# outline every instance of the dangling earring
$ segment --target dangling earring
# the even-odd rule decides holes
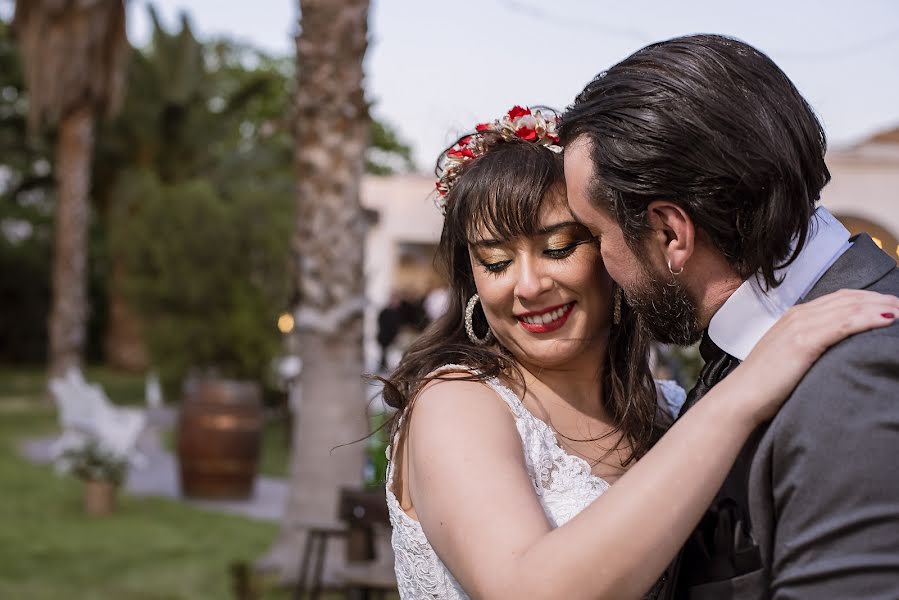
[[[473,316],[475,307],[479,301],[479,296],[476,292],[468,301],[464,314],[464,324],[467,335],[471,342],[477,345],[481,346],[489,344],[494,338],[488,324],[487,332],[483,338],[478,338],[474,331],[473,322]]]
[[[620,287],[616,287],[614,295],[613,318],[613,325],[618,326],[621,321],[621,312],[622,296],[622,292]]]

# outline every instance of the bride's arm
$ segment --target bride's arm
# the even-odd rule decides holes
[[[408,443],[410,493],[417,515],[431,545],[472,598],[602,598],[615,599],[640,598],[652,585],[689,535],[724,479],[741,447],[755,427],[771,417],[812,363],[829,346],[855,332],[893,323],[881,313],[899,314],[899,299],[865,292],[840,292],[790,310],[763,339],[743,364],[718,385],[673,426],[660,442],[607,492],[567,524],[553,530],[547,522],[524,466],[520,439],[505,407],[481,384],[454,380],[429,386],[418,399],[410,423]]]

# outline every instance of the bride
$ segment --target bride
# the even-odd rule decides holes
[[[400,595],[403,599],[517,598],[653,598],[660,576],[701,517],[750,433],[773,414],[826,347],[853,333],[890,324],[899,307],[897,298],[866,292],[839,292],[790,310],[737,369],[672,425],[685,394],[675,383],[653,382],[647,362],[648,339],[604,269],[596,240],[568,211],[554,114],[516,107],[501,119],[480,125],[445,152],[438,163],[438,192],[445,219],[438,257],[451,286],[449,310],[411,348],[385,384],[385,400],[400,411],[394,427],[387,490]]]

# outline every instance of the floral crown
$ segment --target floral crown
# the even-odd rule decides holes
[[[557,130],[560,119],[552,110],[545,113],[541,110],[518,106],[514,106],[501,118],[490,122],[478,124],[475,132],[460,139],[442,155],[438,161],[437,173],[439,177],[436,183],[437,196],[435,202],[440,209],[445,212],[447,195],[462,173],[463,167],[468,161],[483,155],[497,143],[521,140],[541,145],[556,153],[562,151]]]

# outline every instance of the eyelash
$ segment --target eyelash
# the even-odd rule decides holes
[[[543,252],[552,259],[563,259],[572,255],[577,247],[584,242],[580,241],[576,241],[564,247],[555,249],[548,249]]]
[[[487,274],[491,275],[498,276],[502,273],[511,261],[502,261],[495,263],[486,263],[482,262],[481,264]]]
[[[556,260],[563,260],[572,256],[577,247],[584,243],[588,243],[587,239],[574,242],[562,248],[545,250],[544,254],[550,258]],[[501,261],[494,263],[489,263],[481,262],[482,267],[484,268],[485,272],[491,275],[499,276],[512,261]]]

